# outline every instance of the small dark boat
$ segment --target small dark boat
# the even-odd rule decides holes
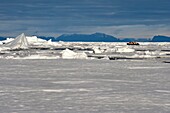
[[[128,42],[127,45],[139,45],[139,43],[135,42]]]

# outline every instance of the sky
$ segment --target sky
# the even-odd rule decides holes
[[[17,36],[23,32],[27,35],[31,35],[52,36],[56,37],[62,34],[75,34],[73,33],[82,34],[89,34],[97,32],[105,33],[119,38],[150,38],[156,35],[163,35],[170,36],[170,0],[0,0],[0,36]]]

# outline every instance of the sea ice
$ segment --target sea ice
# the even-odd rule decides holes
[[[63,60],[64,59],[87,59],[87,55],[83,52],[81,53],[77,53],[72,51],[68,49],[64,50],[61,52]]]

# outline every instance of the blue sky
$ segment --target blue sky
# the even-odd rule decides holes
[[[105,33],[121,38],[123,37],[150,38],[155,35],[165,35],[170,36],[170,0],[0,0],[0,36],[14,36],[18,35],[23,32],[29,35],[38,34],[36,35],[53,36],[58,36],[62,34],[82,33],[89,34],[97,32]]]

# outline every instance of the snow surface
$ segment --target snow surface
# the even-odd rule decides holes
[[[170,113],[170,75],[169,77],[170,70],[170,43],[150,43],[148,42],[142,43],[138,46],[129,46],[125,43],[108,43],[100,42],[102,43],[84,42],[52,42],[51,40],[47,41],[40,39],[35,36],[26,36],[22,34],[13,39],[9,39],[0,42],[0,111],[3,113]]]
[[[123,47],[120,47],[116,48],[116,52],[122,53],[126,52],[124,53],[128,52],[126,53],[130,52],[134,52],[135,50],[130,48],[127,46]]]
[[[84,59],[86,60],[70,59],[65,60],[63,59],[39,60],[7,59],[0,59],[0,109],[2,113],[170,113],[170,75],[169,77],[170,69],[170,65],[156,60],[142,60],[138,61],[124,60],[126,61],[118,60],[111,61],[109,60],[92,60]]]

